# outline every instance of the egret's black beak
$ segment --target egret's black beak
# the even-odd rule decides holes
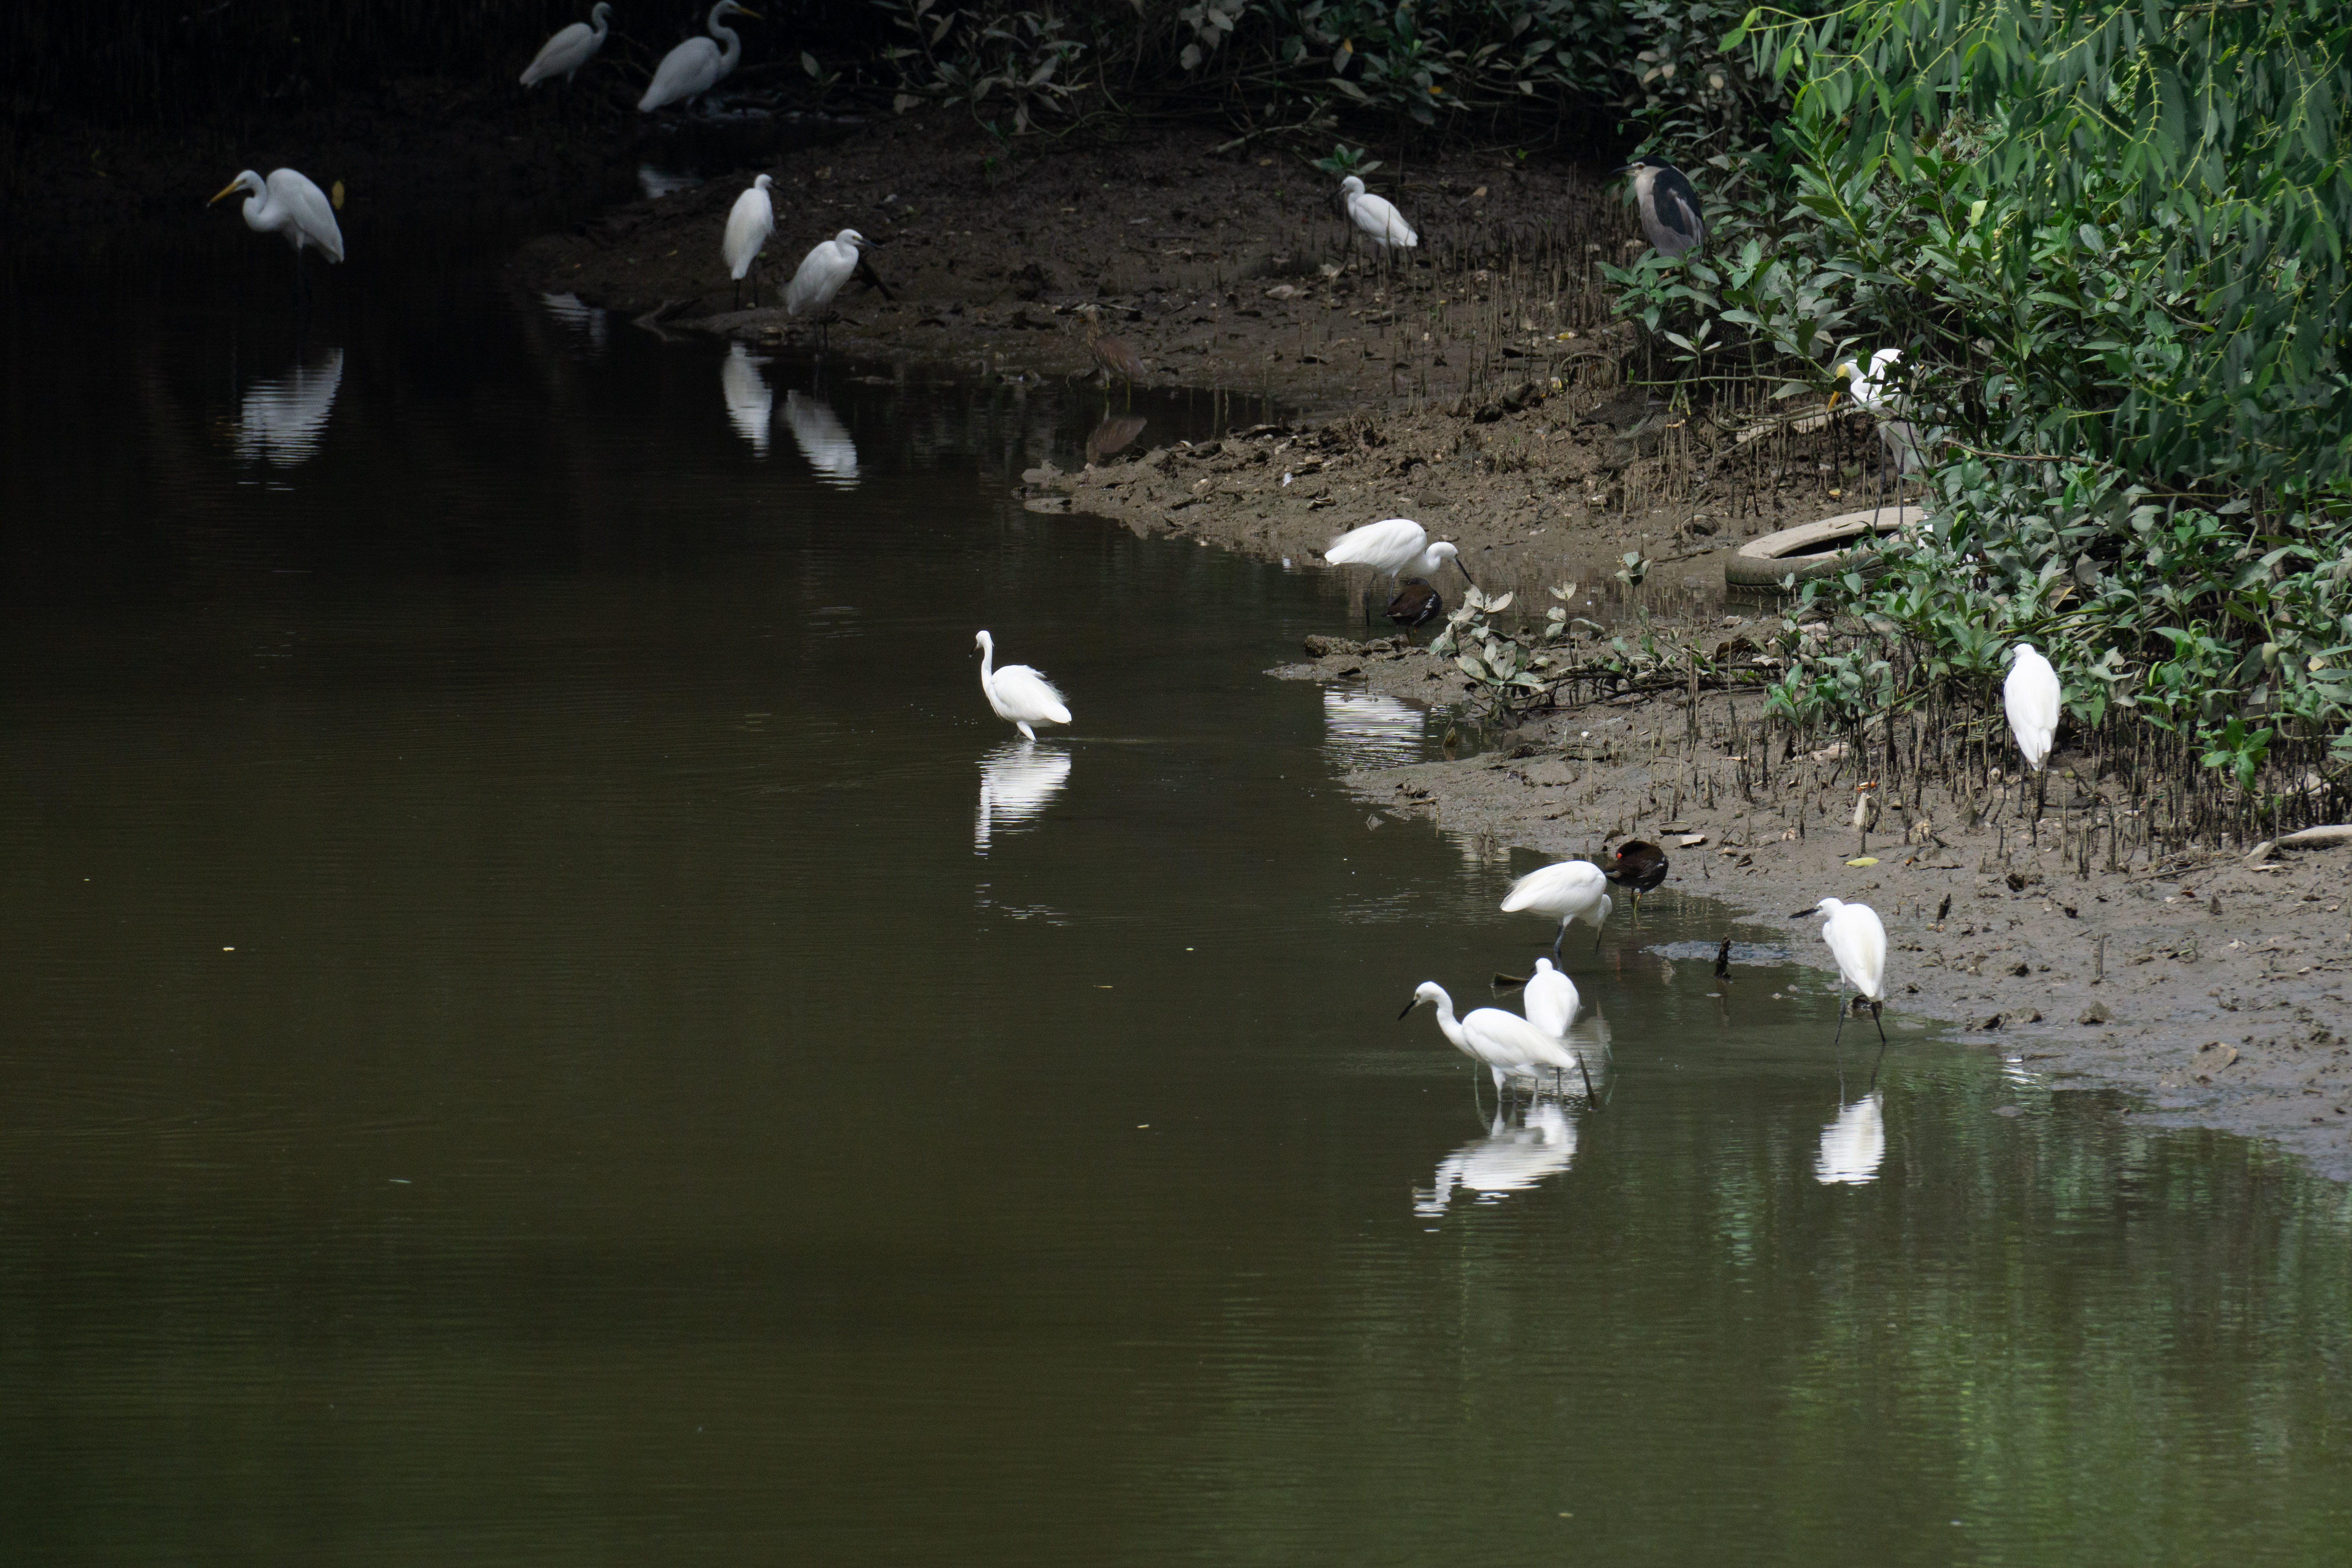
[[[1813,914],[1818,911],[1813,908],[1809,908],[1791,912],[1788,918],[1796,919]]]
[[[1457,554],[1454,559],[1457,569],[1473,587],[1477,586],[1467,570],[1460,556]]]
[[[1421,1005],[1421,1000],[1417,995],[1406,1005],[1397,1016],[1400,1021],[1408,1016]]]

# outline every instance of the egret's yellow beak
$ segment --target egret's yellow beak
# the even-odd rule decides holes
[[[206,205],[213,205],[236,192],[242,188],[241,181],[232,181],[229,184],[209,200]]]
[[[765,20],[758,14],[739,5],[736,13],[751,19],[759,20]]]
[[[1841,390],[1835,388],[1830,393],[1825,409],[1833,409],[1838,399],[1841,395]]]

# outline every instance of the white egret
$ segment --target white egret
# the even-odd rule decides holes
[[[602,0],[591,9],[592,24],[575,22],[557,31],[543,45],[519,79],[526,89],[543,80],[561,75],[568,81],[603,47],[608,35],[608,24],[612,5]]]
[[[751,445],[756,456],[764,457],[769,449],[773,410],[773,392],[758,367],[769,363],[766,359],[753,356],[741,342],[730,344],[729,354],[720,363],[721,388],[731,425]]]
[[[721,17],[736,14],[756,21],[763,18],[732,0],[718,0],[709,14],[707,26],[710,37],[691,37],[670,50],[661,61],[637,106],[641,112],[649,112],[672,103],[688,100],[713,88],[735,69],[740,58],[741,40],[735,31],[722,25]],[[713,39],[724,39],[724,52]]]
[[[1553,953],[1558,957],[1569,925],[1580,921],[1591,925],[1596,931],[1595,949],[1599,947],[1603,925],[1612,909],[1606,876],[1600,867],[1589,861],[1576,860],[1545,866],[1516,880],[1499,907],[1503,912],[1534,911],[1559,917],[1560,924]]]
[[[2052,663],[2030,644],[2020,642],[2008,650],[2011,667],[2003,685],[2003,707],[2016,742],[2030,771],[2042,773],[2053,744],[2061,712],[2062,688]]]
[[[1792,913],[1791,919],[1818,914],[1827,917],[1821,935],[1832,952],[1844,986],[1859,994],[1859,999],[1868,1001],[1884,1046],[1885,1039],[1880,1016],[1884,1004],[1886,944],[1885,930],[1878,914],[1867,904],[1843,901],[1832,897],[1821,900],[1816,905]],[[1842,1038],[1843,1025],[1850,1007],[1842,993],[1838,1035]]]
[[[1518,1015],[1499,1008],[1481,1006],[1457,1020],[1449,994],[1435,982],[1423,982],[1398,1017],[1402,1019],[1424,1004],[1434,1005],[1440,1028],[1449,1041],[1465,1056],[1488,1067],[1499,1090],[1513,1075],[1533,1077],[1542,1068],[1562,1072],[1577,1063],[1575,1056],[1558,1037]]]
[[[735,303],[740,310],[742,280],[751,274],[753,308],[758,307],[756,261],[775,226],[771,191],[772,177],[763,173],[740,195],[730,211],[722,239],[722,253],[736,284]]]
[[[974,641],[982,652],[981,684],[989,704],[999,718],[1012,721],[1025,738],[1035,740],[1034,723],[1069,724],[1073,720],[1064,695],[1034,668],[1019,664],[992,669],[993,644],[990,632],[982,629]]]
[[[1899,478],[1909,478],[1924,471],[1926,465],[1920,428],[1905,416],[1910,401],[1895,384],[1894,371],[1903,359],[1900,349],[1884,348],[1873,353],[1867,374],[1851,359],[1833,367],[1833,374],[1845,377],[1852,398],[1873,416],[1882,445],[1894,460]],[[1837,394],[1832,393],[1831,404],[1833,407]]]
[[[1428,1217],[1443,1215],[1455,1188],[1469,1192],[1481,1203],[1512,1193],[1533,1189],[1548,1177],[1569,1170],[1578,1149],[1577,1123],[1559,1103],[1540,1102],[1528,1106],[1516,1126],[1499,1107],[1487,1136],[1469,1142],[1439,1163],[1433,1189],[1414,1192],[1414,1212]]]
[[[206,204],[213,205],[242,189],[249,193],[241,208],[246,224],[256,232],[278,233],[294,248],[297,293],[304,292],[306,286],[301,268],[301,252],[305,247],[317,249],[332,264],[344,260],[344,245],[331,201],[316,184],[296,170],[279,167],[264,179],[252,170],[244,171]]]
[[[1430,577],[1446,563],[1453,563],[1466,581],[1472,581],[1454,544],[1444,542],[1431,542],[1423,525],[1408,518],[1391,518],[1360,527],[1334,539],[1324,552],[1326,563],[1336,565],[1363,565],[1400,582],[1406,576]],[[1368,584],[1364,597],[1364,611],[1367,623],[1370,620],[1371,589]]]
[[[1550,958],[1538,958],[1534,972],[1523,984],[1523,999],[1528,1019],[1552,1035],[1565,1037],[1580,1006],[1580,996],[1572,980],[1554,966]]]
[[[1863,1184],[1874,1181],[1886,1152],[1882,1094],[1874,1091],[1842,1110],[1822,1130],[1814,1171],[1817,1182],[1822,1184]]]
[[[861,270],[860,247],[870,244],[855,229],[843,229],[831,240],[821,242],[807,252],[785,290],[784,302],[789,314],[818,317],[828,311],[842,287]],[[878,288],[879,282],[867,268],[866,276]]]
[[[1349,218],[1383,255],[1392,247],[1412,249],[1418,246],[1418,236],[1396,207],[1384,198],[1368,194],[1363,180],[1352,174],[1343,178],[1340,187]]]
[[[783,418],[798,447],[821,484],[836,489],[855,489],[860,480],[859,457],[853,437],[827,403],[814,395],[791,389],[786,394]]]

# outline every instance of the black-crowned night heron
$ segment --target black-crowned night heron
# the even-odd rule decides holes
[[[1099,307],[1089,302],[1077,307],[1076,312],[1086,322],[1086,342],[1091,356],[1103,374],[1106,387],[1114,380],[1123,380],[1130,385],[1146,378],[1148,373],[1143,363],[1132,349],[1120,339],[1102,332]]]
[[[1636,157],[1612,174],[1631,174],[1643,230],[1653,247],[1664,257],[1678,257],[1705,244],[1706,231],[1697,195],[1688,179],[1675,166],[1656,158]]]

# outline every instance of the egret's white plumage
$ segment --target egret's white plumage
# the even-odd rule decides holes
[[[1798,918],[1816,913],[1827,917],[1821,936],[1831,951],[1844,986],[1872,1003],[1874,1019],[1885,999],[1886,938],[1883,922],[1875,910],[1866,904],[1825,898],[1811,909],[1796,911]],[[1840,1034],[1846,1010],[1841,996]]]
[[[1515,881],[1500,906],[1503,912],[1534,911],[1559,917],[1560,924],[1554,950],[1558,955],[1569,925],[1580,921],[1595,929],[1597,948],[1602,928],[1612,908],[1604,871],[1592,862],[1578,860],[1557,863],[1538,868]]]
[[[1522,993],[1527,1019],[1548,1032],[1564,1038],[1574,1022],[1581,1001],[1574,982],[1545,957],[1536,960],[1535,972],[1526,982]]]
[[[1461,566],[1457,547],[1446,542],[1431,542],[1423,526],[1412,519],[1391,518],[1360,527],[1334,539],[1324,552],[1327,563],[1338,565],[1364,565],[1379,574],[1399,578],[1408,575],[1431,576],[1450,561],[1468,579],[1467,568]]]
[[[859,246],[867,242],[854,229],[843,229],[832,239],[819,243],[807,253],[785,290],[785,309],[793,315],[816,315],[827,310],[842,288],[857,270]]]
[[[1034,723],[1071,723],[1072,718],[1064,695],[1034,668],[1019,664],[992,668],[993,645],[990,632],[982,629],[974,640],[982,652],[981,681],[985,697],[999,718],[1013,722],[1024,736],[1034,741]]]
[[[1433,981],[1420,984],[1400,1018],[1424,1004],[1434,1005],[1440,1028],[1449,1042],[1473,1060],[1488,1066],[1498,1088],[1512,1075],[1531,1076],[1540,1068],[1564,1072],[1576,1066],[1576,1058],[1559,1037],[1519,1016],[1494,1006],[1478,1008],[1457,1020],[1449,994]]]
[[[608,16],[614,6],[603,0],[592,8],[592,24],[575,22],[551,35],[520,77],[520,85],[528,89],[545,79],[560,75],[569,79],[601,49],[608,35]]]
[[[2061,714],[2062,688],[2053,666],[2031,644],[2018,643],[2010,651],[2011,667],[2003,685],[2003,705],[2013,736],[2030,771],[2042,773],[2051,750]]]
[[[1873,353],[1866,374],[1853,361],[1844,361],[1832,373],[1846,377],[1853,399],[1874,416],[1881,441],[1895,460],[1899,473],[1907,477],[1923,471],[1926,465],[1920,429],[1906,416],[1910,402],[1895,384],[1894,371],[1903,359],[1901,350],[1883,347]]]
[[[759,21],[758,15],[732,0],[718,0],[708,16],[707,27],[711,37],[689,38],[670,50],[662,59],[637,107],[646,113],[672,103],[686,101],[713,88],[737,67],[740,53],[740,37],[730,28],[722,26],[721,17],[732,14]],[[724,40],[724,51],[714,39]]]
[[[1845,1107],[1822,1130],[1814,1172],[1816,1180],[1822,1184],[1864,1184],[1874,1179],[1886,1150],[1882,1095],[1875,1091]]]
[[[754,267],[761,250],[775,227],[771,191],[772,177],[762,173],[740,196],[730,211],[722,239],[722,253],[734,280],[740,283]],[[752,276],[753,303],[757,303],[757,275]]]
[[[1395,206],[1384,198],[1368,194],[1363,180],[1349,174],[1340,182],[1349,220],[1383,253],[1391,247],[1410,248],[1417,247],[1418,236]]]
[[[278,233],[296,250],[299,266],[299,252],[306,247],[317,249],[331,263],[344,260],[344,245],[331,201],[316,184],[296,170],[279,167],[265,179],[252,170],[243,171],[207,204],[216,203],[241,189],[249,193],[241,208],[245,222],[256,232]]]

